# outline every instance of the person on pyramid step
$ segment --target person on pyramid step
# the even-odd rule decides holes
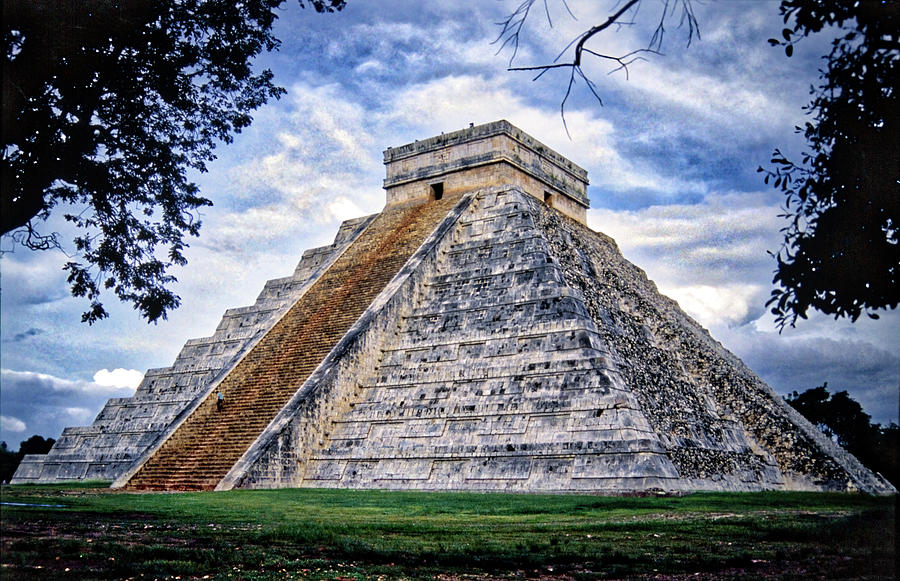
[[[221,412],[224,408],[224,395],[218,390],[216,390],[216,408],[218,412]]]

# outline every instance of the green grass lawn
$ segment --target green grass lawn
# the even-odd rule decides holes
[[[236,491],[219,493],[133,494],[112,492],[95,486],[15,486],[2,488],[2,579],[165,578],[265,579],[462,578],[708,578],[848,578],[893,579],[895,563],[895,497],[813,493],[694,494],[681,497],[615,497],[325,490]]]

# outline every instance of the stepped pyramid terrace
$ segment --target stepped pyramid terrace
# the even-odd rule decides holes
[[[106,479],[116,488],[156,490],[225,490],[233,488],[313,487],[601,493],[710,490],[856,490],[871,493],[893,493],[893,487],[823,435],[668,298],[661,295],[642,270],[625,260],[612,239],[585,226],[588,177],[583,169],[503,120],[385,150],[387,204],[381,213],[344,222],[331,245],[306,251],[292,276],[269,281],[254,305],[228,310],[212,336],[188,341],[171,367],[149,370],[133,398],[110,399],[91,426],[67,428],[47,456],[25,456],[13,483]],[[226,405],[217,409],[217,392],[224,395]]]

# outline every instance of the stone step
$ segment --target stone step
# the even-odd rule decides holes
[[[372,222],[369,227],[313,285],[269,332],[220,383],[219,389],[226,399],[222,411],[216,411],[215,393],[210,395],[128,482],[127,489],[211,489],[225,475],[346,332],[458,200],[454,195],[441,200],[415,206],[387,209]]]

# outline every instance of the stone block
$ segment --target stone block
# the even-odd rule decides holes
[[[48,456],[25,461],[17,477],[41,482],[101,476],[148,486],[233,487],[313,486],[437,490],[459,489],[595,493],[652,490],[756,490],[778,488],[890,492],[895,489],[820,434],[656,288],[643,271],[625,260],[611,239],[584,226],[587,177],[582,169],[507,123],[499,121],[385,151],[387,206],[381,214],[344,222],[332,245],[305,251],[292,276],[269,280],[253,305],[227,310],[212,336],[187,341],[172,367],[149,371],[133,398],[111,400],[90,428],[66,430]],[[227,456],[187,442],[210,440],[203,419],[213,404],[206,399],[217,385],[229,390],[229,402],[254,402],[252,414],[238,414],[242,435],[229,443]],[[194,464],[211,473],[191,473]]]

